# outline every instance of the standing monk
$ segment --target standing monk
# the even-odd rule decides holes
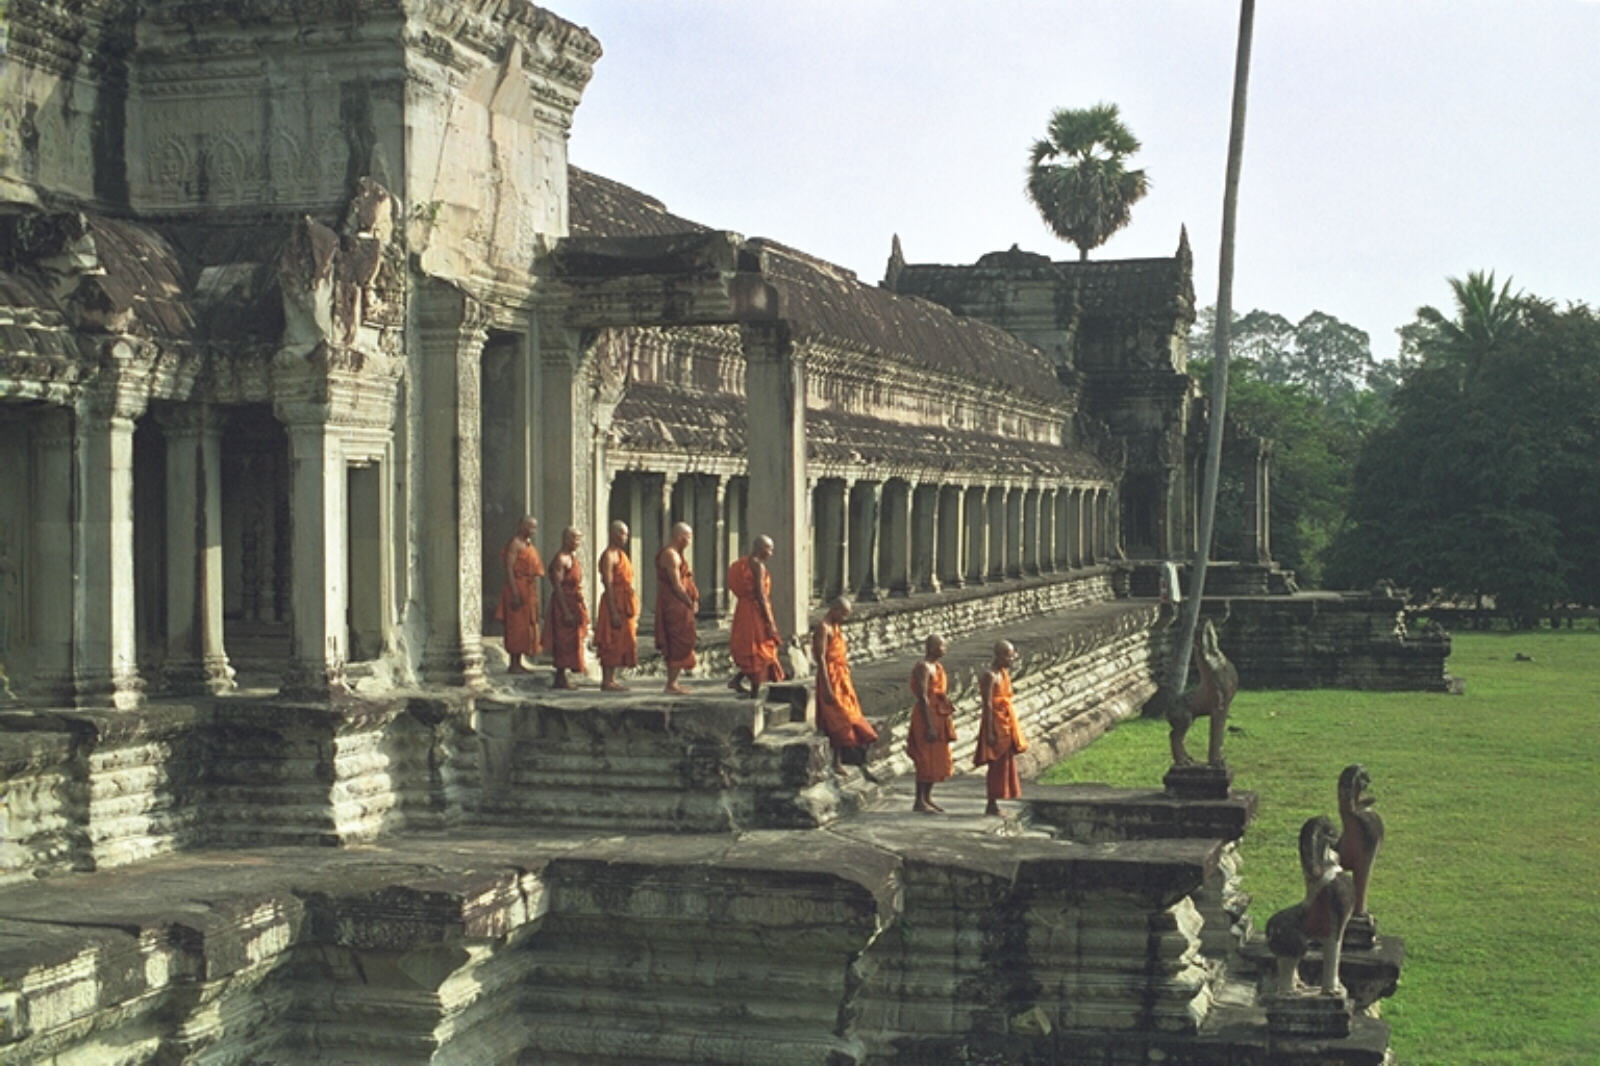
[[[582,586],[581,564],[577,554],[581,541],[581,534],[576,528],[568,526],[563,532],[561,549],[551,560],[548,577],[552,587],[552,595],[548,608],[546,627],[549,634],[555,674],[554,687],[558,689],[572,689],[577,687],[567,676],[568,670],[582,673],[584,669],[584,646],[589,619]]]
[[[1014,758],[1027,750],[1027,743],[1022,733],[1013,708],[1013,691],[1009,672],[1016,659],[1015,648],[1008,642],[1002,641],[995,644],[991,666],[980,675],[982,717],[973,761],[975,766],[987,766],[987,815],[1000,815],[997,800],[1020,798],[1020,778]]]
[[[786,676],[777,658],[781,639],[772,610],[770,597],[771,577],[765,563],[774,553],[774,543],[770,537],[761,534],[753,542],[749,553],[731,564],[727,573],[728,585],[737,599],[730,636],[730,652],[739,670],[729,682],[729,688],[755,699],[762,683],[783,681]],[[743,686],[746,677],[751,681],[748,693]]]
[[[532,516],[525,516],[502,551],[502,562],[507,576],[494,617],[503,623],[505,647],[510,661],[508,673],[528,673],[528,669],[521,661],[523,656],[534,657],[542,650],[539,623],[539,578],[544,575],[545,569],[539,553],[533,542],[538,523]]]
[[[673,526],[669,543],[661,549],[655,560],[658,582],[655,612],[655,642],[667,665],[666,693],[689,694],[677,683],[680,673],[695,666],[696,622],[699,594],[686,554],[692,538],[692,528],[681,521]]]
[[[610,524],[608,548],[599,557],[598,568],[602,592],[595,629],[596,646],[602,669],[602,691],[625,691],[626,687],[616,680],[617,669],[637,666],[637,623],[638,605],[633,583],[634,573],[628,549],[630,531],[626,523],[618,520]]]
[[[912,712],[907,735],[907,751],[915,767],[916,797],[912,810],[925,813],[942,813],[944,809],[932,801],[931,792],[933,785],[952,777],[953,765],[950,745],[956,738],[953,722],[954,709],[947,695],[948,685],[945,669],[939,661],[946,653],[946,642],[940,635],[930,635],[925,641],[925,657],[913,667],[909,684],[916,701]]]
[[[864,749],[877,740],[876,730],[863,716],[851,675],[847,652],[847,643],[841,626],[852,611],[851,600],[841,595],[831,603],[827,612],[813,630],[813,659],[818,665],[816,688],[817,723],[830,740],[835,772],[842,772],[841,752],[852,749]]]

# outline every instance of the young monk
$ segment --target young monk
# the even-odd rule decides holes
[[[692,528],[681,522],[673,526],[669,543],[660,550],[655,561],[658,579],[655,613],[655,643],[667,665],[666,693],[687,695],[688,691],[678,683],[682,670],[692,669],[696,663],[696,615],[698,608],[699,594],[688,559],[688,551],[692,538]]]
[[[554,688],[571,689],[578,687],[567,677],[568,671],[584,672],[584,644],[590,619],[583,592],[581,564],[577,553],[581,543],[581,534],[575,527],[568,527],[564,530],[561,550],[551,559],[548,575],[552,588],[546,623],[555,671]]]
[[[505,646],[510,662],[508,673],[528,673],[530,669],[521,662],[524,656],[530,659],[542,650],[539,623],[539,579],[546,573],[540,554],[533,543],[539,525],[533,517],[525,516],[501,552],[506,575],[495,617],[504,624]]]
[[[924,813],[942,813],[944,809],[933,801],[931,792],[934,784],[948,779],[954,773],[950,745],[957,738],[953,726],[953,707],[947,695],[948,683],[944,667],[939,661],[946,653],[946,641],[939,635],[930,635],[925,641],[925,656],[912,669],[909,685],[916,702],[912,711],[907,736],[907,749],[915,768],[916,796],[912,810]]]
[[[987,815],[999,815],[998,799],[1020,799],[1020,778],[1014,758],[1027,750],[1027,743],[1022,733],[1013,708],[1013,691],[1009,672],[1016,659],[1015,647],[1002,640],[995,645],[991,666],[979,675],[982,715],[973,761],[975,766],[987,766]]]
[[[637,666],[637,626],[638,604],[633,582],[634,572],[628,550],[630,531],[626,523],[618,520],[610,524],[608,546],[597,561],[602,592],[595,625],[596,647],[602,670],[601,690],[610,692],[627,690],[616,678],[618,669]]]
[[[877,740],[876,730],[863,716],[850,672],[847,643],[841,626],[853,610],[851,601],[842,595],[831,603],[827,612],[813,630],[813,659],[817,663],[816,700],[818,725],[829,738],[833,754],[833,767],[836,773],[842,773],[841,751],[868,747]]]
[[[748,554],[732,563],[727,571],[728,586],[737,599],[730,634],[730,651],[739,671],[729,680],[729,687],[741,695],[756,698],[762,683],[784,681],[785,674],[778,658],[781,639],[771,605],[771,576],[766,564],[775,551],[771,537],[760,535],[754,541]],[[743,685],[748,678],[748,691]]]

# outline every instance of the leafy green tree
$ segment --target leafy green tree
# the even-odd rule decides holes
[[[1053,233],[1077,246],[1081,261],[1130,221],[1132,205],[1145,196],[1150,184],[1144,171],[1128,169],[1125,161],[1142,146],[1120,119],[1117,105],[1102,103],[1086,109],[1058,109],[1053,112],[1046,137],[1035,142],[1031,150],[1026,192]]]
[[[1256,309],[1234,320],[1229,347],[1235,358],[1252,361],[1257,379],[1267,383],[1302,385],[1311,395],[1328,404],[1345,403],[1370,386],[1375,375],[1383,376],[1382,366],[1372,358],[1370,339],[1366,332],[1325,312],[1314,310],[1295,324],[1277,313]],[[1190,340],[1190,351],[1209,351],[1214,323],[1214,308],[1201,311]]]
[[[1563,309],[1496,284],[1493,275],[1477,273],[1450,282],[1455,305],[1451,316],[1427,306],[1400,333],[1414,360],[1393,392],[1393,421],[1370,435],[1356,465],[1349,521],[1330,552],[1330,578],[1350,585],[1390,576],[1422,595],[1437,593],[1482,604],[1492,599],[1496,607],[1528,624],[1545,607],[1564,602],[1600,603],[1600,586],[1593,557],[1600,540],[1600,319],[1584,304]]]

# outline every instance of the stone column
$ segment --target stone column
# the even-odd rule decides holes
[[[487,335],[487,316],[481,305],[458,289],[439,281],[425,280],[414,287],[421,372],[419,386],[411,393],[421,408],[420,553],[426,630],[421,669],[425,680],[438,684],[476,686],[484,684],[481,638],[482,576],[480,397],[481,351]],[[573,519],[569,509],[538,516],[542,534],[556,533]],[[563,476],[569,491],[574,472],[568,468]],[[553,462],[546,452],[543,471],[548,475]],[[297,556],[296,583],[300,579]]]
[[[877,600],[883,598],[877,575],[877,555],[880,519],[882,504],[882,482],[868,480],[858,480],[851,485],[849,494],[850,526],[850,587],[858,598],[865,600]]]
[[[136,668],[135,568],[133,546],[133,412],[110,403],[80,406],[75,424],[74,477],[76,497],[76,535],[73,540],[75,581],[73,587],[73,673],[76,702],[82,706],[109,706],[126,710],[139,704],[143,687]]]
[[[982,584],[988,580],[989,541],[991,528],[989,518],[987,490],[982,486],[969,486],[965,492],[967,558],[966,563],[967,582],[973,584]]]
[[[75,696],[73,669],[76,540],[77,536],[74,449],[74,416],[68,408],[53,408],[31,421],[31,446],[33,455],[32,536],[35,567],[30,584],[29,608],[32,624],[34,661],[30,691],[41,697],[70,705]]]
[[[718,475],[696,475],[690,486],[693,508],[692,524],[695,531],[693,551],[697,584],[701,592],[699,618],[714,619],[719,617],[721,605],[726,595],[725,576],[728,560],[725,555],[725,529],[722,517],[725,483]]]
[[[719,588],[719,609],[722,615],[730,616],[734,605],[733,598],[725,580],[728,565],[742,555],[751,536],[742,526],[743,512],[741,497],[745,490],[745,479],[736,477],[724,480],[719,488],[718,501],[719,530],[718,549],[724,579]],[[793,550],[793,546],[785,545],[786,550]]]
[[[988,556],[986,563],[986,574],[992,580],[1002,580],[1007,574],[1007,561],[1010,550],[1008,543],[1007,502],[1008,490],[1002,486],[993,486],[987,490],[987,516],[989,525]]]
[[[166,442],[166,637],[165,688],[173,693],[222,692],[233,689],[233,673],[225,654],[223,632],[221,513],[221,426],[214,409],[207,405],[192,405],[171,410],[158,417]]]
[[[1041,571],[1040,501],[1041,491],[1037,488],[1030,488],[1024,491],[1022,499],[1022,572],[1027,575],[1038,575]]]
[[[881,531],[878,558],[878,579],[882,590],[892,596],[907,596],[911,589],[912,528],[911,515],[911,491],[909,483],[900,479],[894,479],[884,484],[882,494]]]
[[[657,589],[656,558],[668,540],[672,523],[671,504],[676,476],[672,474],[653,474],[637,473],[631,476],[637,480],[640,514],[638,528],[633,532],[639,546],[636,570],[640,581],[640,626],[647,630],[653,627]]]
[[[815,517],[819,550],[818,564],[821,569],[821,597],[826,603],[846,592],[849,582],[849,490],[845,481],[835,478],[825,478],[818,481]]]
[[[1243,547],[1243,561],[1263,564],[1271,562],[1270,529],[1270,453],[1264,444],[1258,448],[1245,481]]]
[[[1097,488],[1090,491],[1087,498],[1087,542],[1091,562],[1102,562],[1105,558],[1103,493]]]
[[[343,449],[335,428],[323,421],[298,421],[287,424],[290,457],[291,657],[282,685],[284,695],[316,697],[343,690],[347,634],[345,480]],[[470,561],[477,567],[476,553]]]
[[[1084,539],[1084,489],[1074,488],[1069,491],[1067,522],[1069,559],[1071,568],[1080,568],[1086,565],[1088,561]]]
[[[791,342],[787,328],[781,323],[743,325],[740,332],[745,361],[749,492],[746,517],[750,528],[770,535],[783,549],[776,552],[768,567],[772,580],[772,609],[780,632],[800,641],[807,629],[809,596],[810,548],[807,532],[807,459],[805,443],[806,378],[804,361]]]
[[[911,575],[910,590],[938,592],[940,585],[940,515],[941,491],[937,483],[923,482],[915,486],[912,497]]]
[[[938,500],[936,570],[939,582],[945,587],[958,588],[963,586],[965,566],[962,541],[964,518],[963,510],[964,492],[960,486],[942,486],[937,488]]]
[[[1037,552],[1038,568],[1041,573],[1053,573],[1057,569],[1054,546],[1056,525],[1055,500],[1055,489],[1050,489],[1038,489],[1037,512],[1038,546]]]

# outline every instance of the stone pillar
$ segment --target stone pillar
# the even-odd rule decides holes
[[[719,520],[719,556],[724,580],[719,586],[719,609],[724,616],[730,616],[734,605],[730,590],[726,586],[725,576],[728,565],[743,554],[752,536],[744,527],[744,511],[743,498],[747,490],[747,479],[735,477],[724,481],[719,492],[718,508]],[[794,545],[784,545],[785,550],[794,551]]]
[[[193,404],[158,415],[166,445],[166,637],[165,688],[173,693],[224,692],[233,688],[233,674],[226,657],[223,634],[221,511],[221,429],[213,407]]]
[[[1038,489],[1037,511],[1038,547],[1037,552],[1038,568],[1041,573],[1053,573],[1057,569],[1054,545],[1056,527],[1055,490],[1051,489]]]
[[[938,496],[936,570],[939,582],[945,587],[958,588],[964,584],[965,563],[962,542],[964,518],[963,510],[964,492],[960,486],[943,486],[936,489]]]
[[[76,498],[76,535],[73,540],[75,581],[72,588],[74,692],[78,705],[132,708],[140,702],[142,686],[136,665],[135,569],[133,543],[133,412],[111,405],[81,405],[75,423],[74,478]]]
[[[299,421],[286,424],[290,457],[291,656],[282,685],[284,695],[316,697],[343,690],[347,639],[345,472],[342,444],[333,426],[317,421]]]
[[[39,697],[70,704],[76,695],[73,674],[75,565],[77,529],[75,510],[74,417],[68,408],[53,408],[31,422],[33,555],[35,567],[29,589],[29,610],[32,624],[34,660],[30,690]]]
[[[482,574],[480,399],[481,351],[486,338],[486,315],[481,305],[459,290],[439,281],[425,280],[414,287],[420,357],[420,385],[410,393],[421,408],[420,554],[426,631],[421,670],[425,679],[438,684],[476,686],[484,683],[481,640]],[[568,509],[539,516],[542,533],[557,532],[572,519]],[[550,473],[551,456],[545,453],[544,473]],[[295,580],[298,586],[301,576],[296,555]],[[574,472],[567,470],[564,479],[570,483]]]
[[[1085,548],[1084,533],[1084,489],[1074,488],[1069,491],[1067,524],[1070,564],[1072,568],[1081,568],[1089,562]]]
[[[1270,453],[1264,444],[1258,449],[1245,479],[1243,547],[1242,561],[1265,564],[1271,562],[1270,529]]]
[[[1029,488],[1022,493],[1022,555],[1021,564],[1022,572],[1027,575],[1037,575],[1041,572],[1040,499],[1041,491],[1037,488]]]
[[[655,567],[656,558],[667,542],[672,524],[671,503],[676,477],[670,473],[662,475],[638,473],[632,476],[637,481],[640,513],[638,526],[634,531],[635,541],[639,544],[636,569],[640,582],[641,626],[649,630],[653,624],[658,582]]]
[[[728,560],[725,555],[723,512],[725,482],[718,475],[697,475],[691,479],[690,490],[693,517],[689,519],[695,531],[692,551],[697,584],[701,593],[698,617],[715,620],[726,595],[725,579]]]
[[[847,591],[849,575],[849,529],[848,486],[841,478],[824,478],[819,480],[816,495],[815,521],[817,529],[818,563],[821,572],[820,598],[827,602]]]
[[[807,630],[810,564],[807,532],[807,460],[805,442],[806,377],[804,361],[791,342],[786,327],[779,323],[742,325],[741,339],[745,360],[749,492],[746,517],[750,528],[770,535],[783,549],[776,552],[768,567],[772,580],[771,604],[779,631],[799,642]]]
[[[912,518],[910,591],[938,591],[940,586],[940,517],[941,491],[937,483],[925,482],[915,486],[912,497]]]
[[[912,530],[911,513],[911,488],[908,482],[900,479],[893,479],[884,484],[882,495],[881,527],[878,557],[878,580],[881,588],[890,596],[907,596],[911,589]]]
[[[858,598],[865,600],[877,600],[884,597],[877,577],[877,555],[880,519],[882,504],[882,482],[859,479],[851,485],[849,494],[850,526],[850,587]]]
[[[1087,499],[1087,539],[1090,562],[1102,562],[1105,558],[1103,493],[1099,488],[1089,491]]]
[[[988,578],[989,540],[991,528],[989,518],[987,490],[981,486],[970,486],[965,491],[966,531],[966,572],[968,584],[984,584]]]
[[[1010,551],[1007,538],[1008,531],[1007,514],[1007,488],[1000,486],[988,488],[986,508],[989,527],[988,548],[988,557],[986,561],[986,574],[992,580],[1001,580],[1007,575],[1007,561]]]

